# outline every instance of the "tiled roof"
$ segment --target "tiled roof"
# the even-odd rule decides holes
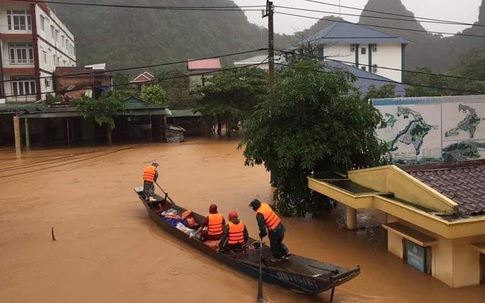
[[[221,68],[220,58],[213,58],[211,59],[207,59],[197,60],[189,59],[188,62],[188,70],[220,70]]]
[[[140,74],[134,78],[131,82],[133,83],[137,83],[148,82],[155,80],[155,77],[150,73],[146,71],[141,74]]]
[[[360,25],[345,21],[339,21],[341,22],[336,22],[313,35],[302,42],[306,44],[309,43],[311,44],[316,43],[333,43],[354,44],[385,43],[393,43],[406,44],[411,42],[405,39],[385,33]]]
[[[485,215],[485,159],[479,160],[467,161],[454,164],[443,164],[410,166],[399,167],[415,178],[426,184],[452,200],[459,205],[459,212],[463,215]]]
[[[81,67],[56,67],[55,73],[54,71],[55,76],[74,76],[72,77],[78,76],[82,76],[96,74],[107,74],[105,70],[93,69]]]

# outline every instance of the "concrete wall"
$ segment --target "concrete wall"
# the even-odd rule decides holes
[[[366,44],[361,44],[352,53],[350,44],[326,44],[324,50],[324,56],[328,59],[339,61],[341,61],[346,64],[355,65],[356,52],[359,59],[359,64],[358,68],[365,68],[365,70],[376,74],[398,82],[402,82],[402,74],[400,70],[402,69],[402,59],[401,44],[377,44],[374,52],[372,45]],[[368,65],[373,65],[377,63],[377,71],[373,72],[373,68]],[[362,54],[361,48],[366,48],[365,54]],[[372,62],[370,62],[369,57],[370,55],[372,58]]]
[[[432,276],[443,282],[451,287],[462,287],[480,284],[480,253],[476,251],[472,248],[472,243],[476,243],[485,242],[485,236],[470,237],[455,239],[448,239],[419,228],[405,221],[399,220],[399,222],[404,225],[410,226],[414,229],[438,239],[439,243],[431,248],[431,268]],[[388,251],[402,259],[404,250],[403,243],[403,237],[393,232],[388,232]],[[389,216],[388,222],[394,222],[398,221],[396,217]]]
[[[372,100],[373,104],[381,113],[387,122],[380,126],[376,131],[378,137],[387,142],[393,160],[398,160],[408,162],[427,162],[432,160],[445,159],[452,161],[460,161],[481,158],[485,158],[485,95],[473,96],[430,97],[378,99]]]

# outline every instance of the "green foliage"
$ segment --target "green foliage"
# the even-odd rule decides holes
[[[459,64],[450,69],[449,74],[458,78],[450,79],[450,88],[458,90],[456,91],[451,91],[451,94],[458,95],[485,94],[485,53],[477,50],[472,50],[463,55]],[[459,79],[459,77],[463,78],[465,79]],[[478,79],[476,80],[469,80],[471,79]]]
[[[416,68],[414,72],[409,70],[406,75],[405,83],[411,86],[410,88],[406,89],[406,97],[432,96],[446,95],[446,89],[448,86],[447,78],[442,76],[438,75],[429,68]]]
[[[164,71],[156,75],[156,78],[158,82],[162,83],[163,87],[167,94],[168,104],[169,109],[191,109],[195,104],[189,94],[189,79],[181,70],[173,69],[168,71]]]
[[[367,100],[378,98],[390,98],[395,97],[395,89],[396,85],[394,84],[386,84],[378,88],[373,84],[371,85],[370,85],[367,93],[364,99]]]
[[[114,91],[115,90],[129,90],[131,89],[130,84],[129,76],[128,74],[116,73],[113,78]]]
[[[79,100],[72,100],[73,105],[83,112],[84,118],[93,117],[99,125],[106,124],[108,125],[110,129],[116,128],[115,127],[113,116],[116,113],[124,110],[124,98],[117,92],[109,92],[104,94],[97,100],[91,98],[85,97]]]
[[[377,165],[387,148],[374,135],[374,130],[382,120],[378,111],[353,93],[351,85],[354,77],[346,72],[325,73],[321,71],[319,63],[308,60],[293,63],[290,67],[282,69],[278,74],[273,98],[269,98],[259,106],[257,111],[247,121],[244,137],[239,146],[244,147],[245,165],[264,164],[267,170],[271,171],[273,185],[277,187],[275,194],[278,209],[285,215],[304,216],[307,212],[316,215],[324,209],[319,199],[308,189],[307,178],[312,173],[324,171],[346,171],[355,168]]]
[[[153,104],[157,104],[166,107],[168,103],[167,95],[166,93],[160,85],[146,85],[142,87],[141,98],[146,101]]]
[[[217,121],[225,124],[229,130],[240,122],[245,121],[254,111],[256,105],[261,103],[265,98],[267,94],[267,74],[264,70],[257,68],[239,68],[237,69],[223,69],[221,72],[206,80],[206,85],[195,90],[194,94],[199,97],[196,100],[196,104],[193,110],[201,113],[207,118],[212,121]]]

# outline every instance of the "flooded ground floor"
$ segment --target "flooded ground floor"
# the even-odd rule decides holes
[[[237,150],[237,141],[226,140],[194,139],[178,144],[126,145],[100,148],[60,149],[27,152],[18,160],[13,150],[0,150],[0,231],[0,302],[16,303],[79,302],[256,302],[257,281],[220,264],[160,230],[149,218],[133,189],[141,184],[141,174],[144,167],[155,159],[160,165],[159,185],[177,202],[198,212],[205,213],[210,203],[217,203],[221,212],[237,211],[253,236],[258,234],[253,212],[247,204],[256,197],[266,200],[271,198],[272,189],[269,184],[269,175],[263,167],[245,167],[241,149]],[[363,210],[359,214],[360,230],[348,231],[341,227],[344,221],[342,208],[338,206],[333,212],[317,220],[306,218],[283,218],[287,231],[285,242],[293,253],[349,267],[360,266],[362,270],[360,276],[336,289],[334,302],[346,303],[355,302],[371,303],[394,302],[398,303],[431,302],[483,302],[485,295],[485,285],[453,289],[404,263],[386,249],[385,231],[379,227],[382,214]],[[315,296],[306,296],[283,290],[276,286],[264,285],[264,295],[266,302],[329,302],[330,292]],[[57,241],[52,241],[52,227]]]

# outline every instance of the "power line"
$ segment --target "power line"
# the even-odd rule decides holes
[[[485,79],[469,78],[470,77],[455,76],[443,74],[431,73],[427,72],[415,71],[403,69],[388,67],[379,65],[378,68],[388,70],[390,70],[409,73],[426,75],[456,79],[460,80],[479,81],[483,82]],[[330,61],[345,63],[348,65],[351,64],[355,64],[355,62],[341,60],[331,59],[327,56],[324,56],[323,59]],[[314,56],[306,54],[298,54],[298,56],[314,59],[322,59],[322,57]],[[286,54],[288,54],[292,52],[277,49],[277,51]],[[359,63],[359,65],[370,67],[372,67],[372,65],[367,64]]]
[[[166,63],[162,63],[149,65],[123,68],[103,70],[99,70],[85,71],[77,73],[72,73],[60,76],[53,76],[55,75],[48,76],[32,77],[31,80],[42,79],[48,79],[58,77],[67,77],[82,76],[93,75],[103,73],[107,73],[123,71],[149,68],[180,64],[184,64],[188,62],[188,59],[183,61],[178,61]],[[194,59],[189,60],[191,61],[196,61],[200,60],[220,58],[233,56],[240,55],[267,50],[267,48],[260,48],[258,49],[231,53],[215,56],[205,57]],[[8,79],[0,82],[4,82],[2,83],[17,81],[17,80]]]
[[[434,31],[428,31],[424,30],[412,29],[401,28],[397,27],[383,26],[368,24],[359,23],[359,25],[361,25],[380,28],[393,29],[407,31],[417,32],[430,33],[434,33],[446,35],[450,35],[461,36],[470,37],[485,38],[485,36],[466,34],[457,33],[453,33]],[[292,16],[310,19],[319,20],[325,20],[335,22],[343,22],[350,23],[347,21],[337,21],[334,19],[314,17],[295,14],[289,13],[275,12],[276,14]]]
[[[217,73],[213,71],[206,71],[204,72],[196,73],[192,73],[189,75],[185,75],[157,79],[157,81],[151,83],[161,83],[165,81],[183,78],[187,78],[191,76],[196,76],[211,75]],[[262,61],[263,62],[246,65],[245,66],[225,68],[224,70],[235,70],[258,66],[265,63],[264,62],[267,58]],[[31,93],[25,94],[20,95],[18,94],[4,95],[4,98],[15,97],[23,97],[36,95],[38,93]],[[124,86],[129,85],[134,83],[122,83],[120,84],[104,86],[102,87],[108,87],[112,88],[113,87]],[[45,92],[39,92],[42,94],[48,94],[57,93],[54,91],[49,91]],[[88,88],[93,88],[89,85],[89,86],[77,89],[71,91],[76,91]],[[130,69],[139,69],[137,67]],[[70,91],[61,91],[65,93]]]
[[[248,11],[260,11],[260,9],[265,7],[262,5],[240,6],[206,6],[208,7],[200,6],[178,6],[153,6],[131,5],[107,4],[86,3],[76,2],[45,1],[34,1],[38,4],[40,3],[49,5],[50,4],[70,5],[77,6],[105,7],[114,8],[142,9],[170,10],[191,11],[242,11],[241,7]],[[32,2],[32,0],[16,0],[19,2]]]
[[[343,6],[330,3],[326,2],[311,0],[302,0],[302,1],[315,3],[324,5],[333,6],[337,6],[353,10],[356,10],[364,12],[369,12],[387,15],[391,15],[396,16],[408,18],[412,19],[413,18],[416,20],[420,19],[421,20],[436,21],[457,25],[466,25],[470,26],[477,25],[477,24],[466,23],[462,22],[439,19],[423,17],[414,16],[414,17],[401,14],[392,13],[388,12],[373,10],[365,9],[361,9],[356,7],[348,6]],[[370,17],[368,16],[363,16],[366,17]],[[485,26],[483,25],[478,25],[481,26]]]
[[[485,94],[485,92],[481,91],[466,90],[460,89],[456,89],[444,87],[434,86],[423,85],[413,84],[405,84],[407,85],[416,87],[420,87],[438,89],[468,93],[481,94]],[[358,79],[362,79],[393,84],[404,84],[406,83],[401,83],[388,79],[387,80],[383,79],[378,79],[366,77],[358,76],[353,75]],[[280,63],[277,63],[278,65],[287,67],[291,65],[288,64]],[[323,73],[332,73],[323,70],[319,70],[318,72]]]
[[[277,6],[277,8],[281,8],[285,9],[302,11],[311,12],[334,14],[350,16],[364,17],[368,18],[381,19],[386,20],[397,21],[416,22],[416,19],[407,19],[377,16],[366,15],[354,14],[337,12],[321,10],[309,9],[299,8],[284,6]],[[442,21],[426,21],[424,20],[419,22],[424,23],[433,23],[438,24],[453,25],[457,25],[456,23],[452,21],[448,22]],[[485,26],[485,25],[478,25],[478,24],[475,26]],[[472,25],[474,24],[469,24]]]

